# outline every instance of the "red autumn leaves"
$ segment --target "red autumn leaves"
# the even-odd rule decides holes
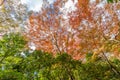
[[[76,6],[77,9],[76,10],[69,13],[67,13],[67,19],[64,18],[64,14],[61,10],[60,8],[64,7],[64,5],[66,1],[57,0],[57,1],[52,4],[54,5],[51,5],[45,8],[43,7],[41,12],[35,14],[35,13],[32,14],[29,19],[29,31],[25,33],[29,40],[29,42],[33,42],[34,43],[37,50],[41,50],[55,54],[65,52],[71,55],[72,55],[73,58],[78,59],[83,58],[83,55],[90,52],[94,52],[100,48],[104,45],[106,45],[106,41],[109,41],[112,37],[117,36],[118,36],[120,24],[119,26],[120,21],[119,16],[119,15],[117,12],[119,9],[118,5],[120,5],[120,3],[116,3],[116,5],[112,4],[108,4],[106,3],[102,6],[104,7],[98,7],[97,5],[101,3],[95,3],[97,2],[90,3],[89,0],[78,0],[78,1],[75,6]],[[112,50],[114,51],[109,50],[108,52],[112,52],[113,53],[117,50],[119,45],[116,45],[115,49]],[[102,50],[105,51],[106,51],[106,47]]]

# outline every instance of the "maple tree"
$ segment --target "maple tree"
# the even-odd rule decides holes
[[[9,79],[13,79],[17,80],[22,79],[22,80],[35,79],[42,80],[40,79],[49,80],[53,80],[51,79],[58,80],[62,79],[64,80],[68,80],[66,79],[73,80],[77,80],[81,79],[83,80],[87,80],[92,79],[90,80],[97,79],[104,80],[115,79],[119,79],[119,75],[112,71],[111,67],[105,62],[104,63],[104,59],[100,58],[97,60],[93,62],[91,62],[91,55],[87,55],[86,58],[87,59],[85,63],[80,62],[82,61],[71,59],[73,58],[69,55],[65,53],[61,54],[57,54],[56,58],[55,56],[54,58],[53,55],[49,53],[38,50],[32,51],[32,52],[26,49],[25,44],[26,46],[26,41],[24,41],[24,36],[19,33],[10,33],[12,34],[7,34],[3,36],[3,37],[0,41],[0,68],[0,79],[2,80]],[[115,58],[110,58],[111,62],[115,65],[113,65],[119,72],[120,68],[120,60]]]
[[[73,58],[78,59],[82,58],[86,53],[93,52],[94,54],[93,56],[97,55],[102,52],[106,52],[114,53],[118,55],[119,53],[119,48],[118,50],[119,44],[118,45],[119,39],[118,41],[119,33],[119,26],[120,21],[119,17],[120,13],[118,12],[120,7],[119,8],[120,3],[111,4],[105,3],[104,2],[103,7],[99,7],[99,5],[103,2],[101,2],[98,0],[94,1],[96,2],[91,2],[88,0],[78,0],[78,1],[75,6],[76,6],[77,9],[73,11],[69,12],[66,12],[68,17],[66,20],[64,17],[65,14],[64,11],[60,10],[60,8],[63,8],[65,3],[63,1],[59,0],[58,0],[52,4],[47,3],[49,4],[49,5],[42,7],[42,11],[36,14],[33,13],[30,17],[29,19],[30,26],[29,24],[29,29],[25,35],[27,35],[28,39],[29,39],[30,43],[34,43],[37,50],[41,50],[49,52],[52,52],[53,54],[65,52],[71,55]]]
[[[62,16],[63,16],[63,14],[60,10],[60,6],[61,8],[64,3],[62,2],[64,1],[57,0],[54,4],[47,6],[49,5],[44,5],[45,3],[43,5],[45,6],[42,8],[42,12],[41,12],[38,14],[34,14],[30,16],[30,26],[29,31],[30,32],[26,33],[31,35],[28,35],[29,39],[34,43],[35,43],[36,48],[39,49],[46,51],[55,53],[57,52],[61,53],[62,50],[64,53],[63,48],[64,50],[63,46],[64,46],[63,42],[67,42],[65,41],[67,36],[64,34],[68,34],[67,29],[67,28],[63,26],[65,26],[63,22],[64,20]],[[39,35],[36,35],[37,34]]]
[[[26,7],[19,3],[18,0],[6,0],[6,2],[1,4],[5,6],[0,9],[0,28],[8,27],[7,34],[3,34],[0,38],[0,80],[57,80],[120,80],[120,62],[119,58],[120,46],[120,3],[107,3],[106,1],[102,0],[91,1],[87,0],[76,0],[79,2],[72,0],[74,2],[75,6],[74,10],[65,8],[67,2],[71,0],[58,0],[51,4],[46,0],[43,1],[43,6],[40,12],[34,12],[31,14],[32,10],[31,12],[26,12]],[[25,32],[23,36],[23,31],[18,33],[13,27],[20,27],[24,26]],[[27,25],[26,20],[29,15],[30,14],[29,20]],[[112,55],[116,57],[108,57]],[[4,31],[1,29],[3,33]],[[107,0],[112,1],[114,0]],[[82,61],[80,60],[85,59]],[[0,0],[3,1],[5,0]]]
[[[108,3],[103,4],[103,7],[99,7],[100,2],[96,0],[97,1],[90,4],[89,5],[90,8],[86,8],[85,11],[88,11],[86,12],[83,11],[83,14],[87,14],[88,15],[84,16],[81,18],[82,15],[78,14],[80,17],[74,17],[74,13],[71,17],[72,18],[76,18],[72,20],[76,20],[74,21],[71,20],[73,19],[69,19],[71,22],[71,26],[75,27],[76,22],[77,19],[79,23],[78,22],[76,29],[74,30],[78,30],[78,35],[79,33],[78,39],[79,39],[83,40],[80,43],[80,47],[82,43],[83,44],[82,49],[82,50],[89,49],[84,52],[87,53],[90,51],[90,52],[94,52],[95,54],[95,55],[100,53],[102,52],[106,52],[106,53],[108,52],[113,53],[110,50],[113,50],[113,52],[117,50],[119,53],[118,49],[119,43],[117,43],[114,41],[112,41],[117,39],[113,37],[119,36],[119,28],[120,24],[119,26],[120,21],[119,16],[119,11],[117,14],[117,10],[118,12],[119,10],[118,6],[120,5],[119,3],[113,4],[106,4]],[[80,9],[81,12],[81,6],[77,6],[79,7],[76,13],[80,11],[78,10]],[[79,5],[82,4],[83,4],[81,0],[78,1],[80,1]],[[87,3],[89,2],[85,2],[83,3]],[[81,21],[80,23],[80,19],[82,19]],[[116,43],[117,45],[114,44]],[[114,46],[114,47],[110,47],[113,46]],[[80,27],[80,31],[79,29]],[[109,47],[109,51],[108,50]],[[88,12],[89,11],[89,14]],[[111,46],[108,46],[109,45]],[[116,46],[116,49],[115,47]],[[115,53],[116,55],[116,52]]]

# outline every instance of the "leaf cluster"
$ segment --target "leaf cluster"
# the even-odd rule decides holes
[[[6,56],[0,64],[0,80],[97,80],[119,80],[119,74],[114,73],[110,66],[107,63],[104,59],[97,57],[99,58],[95,61],[92,61],[91,58],[93,54],[91,53],[88,54],[85,59],[87,60],[84,62],[82,62],[78,60],[74,60],[71,56],[66,53],[58,54],[55,56],[54,56],[50,53],[45,52],[38,50],[33,51],[21,49],[24,47],[25,43],[24,38],[19,36],[21,35],[19,34],[8,34],[10,35],[5,35],[1,41],[1,46],[4,45],[4,49],[3,47],[0,47],[1,50],[0,51],[4,51],[1,53],[1,57],[3,57],[6,51],[8,55]],[[120,60],[116,59],[111,59],[110,61],[117,70],[120,71]],[[18,53],[22,52],[22,55],[18,54]],[[9,44],[10,46],[6,45]],[[8,49],[9,51],[7,51]]]

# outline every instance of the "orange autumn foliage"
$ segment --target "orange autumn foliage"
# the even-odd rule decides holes
[[[61,9],[67,1],[57,0],[57,1],[50,5],[46,7],[42,7],[42,11],[38,13],[34,13],[30,16],[29,21],[29,31],[28,31],[25,33],[28,38],[29,38],[29,42],[33,42],[34,43],[37,50],[41,50],[49,52],[54,54],[65,52],[69,54],[75,59],[82,59],[86,53],[92,52],[97,54],[101,53],[101,51],[107,52],[114,53],[118,55],[119,53],[118,49],[119,45],[114,41],[116,43],[113,43],[113,40],[119,40],[115,38],[119,36],[119,30],[120,24],[119,26],[120,21],[119,16],[120,14],[115,11],[118,11],[119,9],[118,5],[120,5],[120,3],[116,3],[116,5],[112,4],[108,4],[106,3],[102,6],[104,7],[98,7],[99,3],[97,2],[90,3],[89,0],[78,0],[78,1],[75,6],[76,6],[77,9],[68,13],[66,11],[67,15],[67,19],[64,18],[65,15]],[[109,49],[109,44],[114,45],[114,49],[113,47]],[[104,49],[103,47],[104,45]],[[117,50],[117,54],[116,52]]]

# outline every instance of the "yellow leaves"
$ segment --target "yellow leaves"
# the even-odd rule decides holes
[[[95,51],[94,52],[92,58],[92,60],[95,60],[98,55],[104,51],[105,46],[104,45]]]
[[[0,8],[0,12],[5,12],[6,11],[4,5],[1,5]]]
[[[1,12],[5,12],[6,11],[4,5],[4,1],[6,0],[0,0],[0,10]]]
[[[13,56],[15,57],[11,56],[10,56],[5,58],[6,59],[6,63],[7,63],[11,62],[15,64],[19,63],[22,59],[18,57]]]

